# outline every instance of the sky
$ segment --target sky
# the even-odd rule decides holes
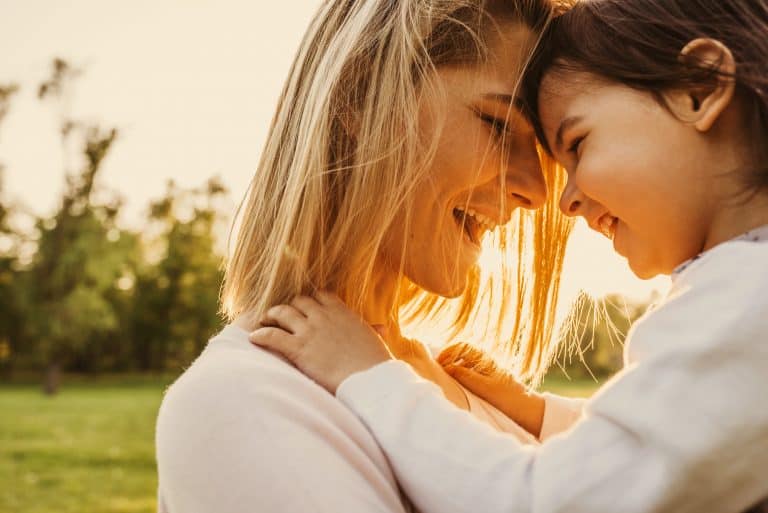
[[[125,198],[125,223],[137,222],[144,215],[149,201],[162,195],[169,179],[185,187],[199,186],[212,176],[219,175],[232,194],[232,209],[240,199],[255,168],[280,91],[297,46],[320,0],[282,0],[275,2],[178,0],[118,2],[114,0],[15,0],[0,0],[0,84],[14,82],[22,86],[0,130],[0,160],[5,166],[4,184],[5,196],[38,214],[51,214],[64,185],[63,154],[58,136],[56,110],[36,100],[36,86],[49,75],[52,58],[61,57],[84,70],[67,105],[72,116],[119,128],[119,138],[104,164],[101,181]],[[646,299],[653,290],[665,290],[669,283],[665,277],[643,282],[632,275],[624,259],[613,253],[611,243],[579,221],[569,246],[562,291],[566,300],[583,290],[597,297],[610,293],[622,293],[634,299]]]

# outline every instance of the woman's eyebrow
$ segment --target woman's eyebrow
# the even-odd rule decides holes
[[[518,97],[514,96],[510,94],[496,93],[487,93],[483,95],[483,98],[500,102],[506,104],[512,104],[519,112],[523,112],[523,105],[522,100]]]

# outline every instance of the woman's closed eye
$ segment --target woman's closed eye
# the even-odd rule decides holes
[[[506,121],[484,113],[478,112],[478,115],[481,120],[492,128],[497,136],[500,137],[508,135],[508,124]]]

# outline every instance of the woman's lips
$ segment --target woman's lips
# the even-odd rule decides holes
[[[481,229],[477,224],[472,217],[461,212],[454,210],[453,214],[454,220],[463,240],[468,244],[478,251],[479,251],[481,247],[480,243]]]

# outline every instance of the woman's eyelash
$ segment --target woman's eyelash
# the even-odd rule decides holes
[[[484,122],[488,124],[495,130],[498,135],[502,135],[507,132],[507,123],[504,121],[489,115],[483,114],[479,114],[480,119]]]
[[[585,138],[584,136],[575,139],[568,148],[568,152],[573,154],[577,154],[578,152],[579,147]]]

